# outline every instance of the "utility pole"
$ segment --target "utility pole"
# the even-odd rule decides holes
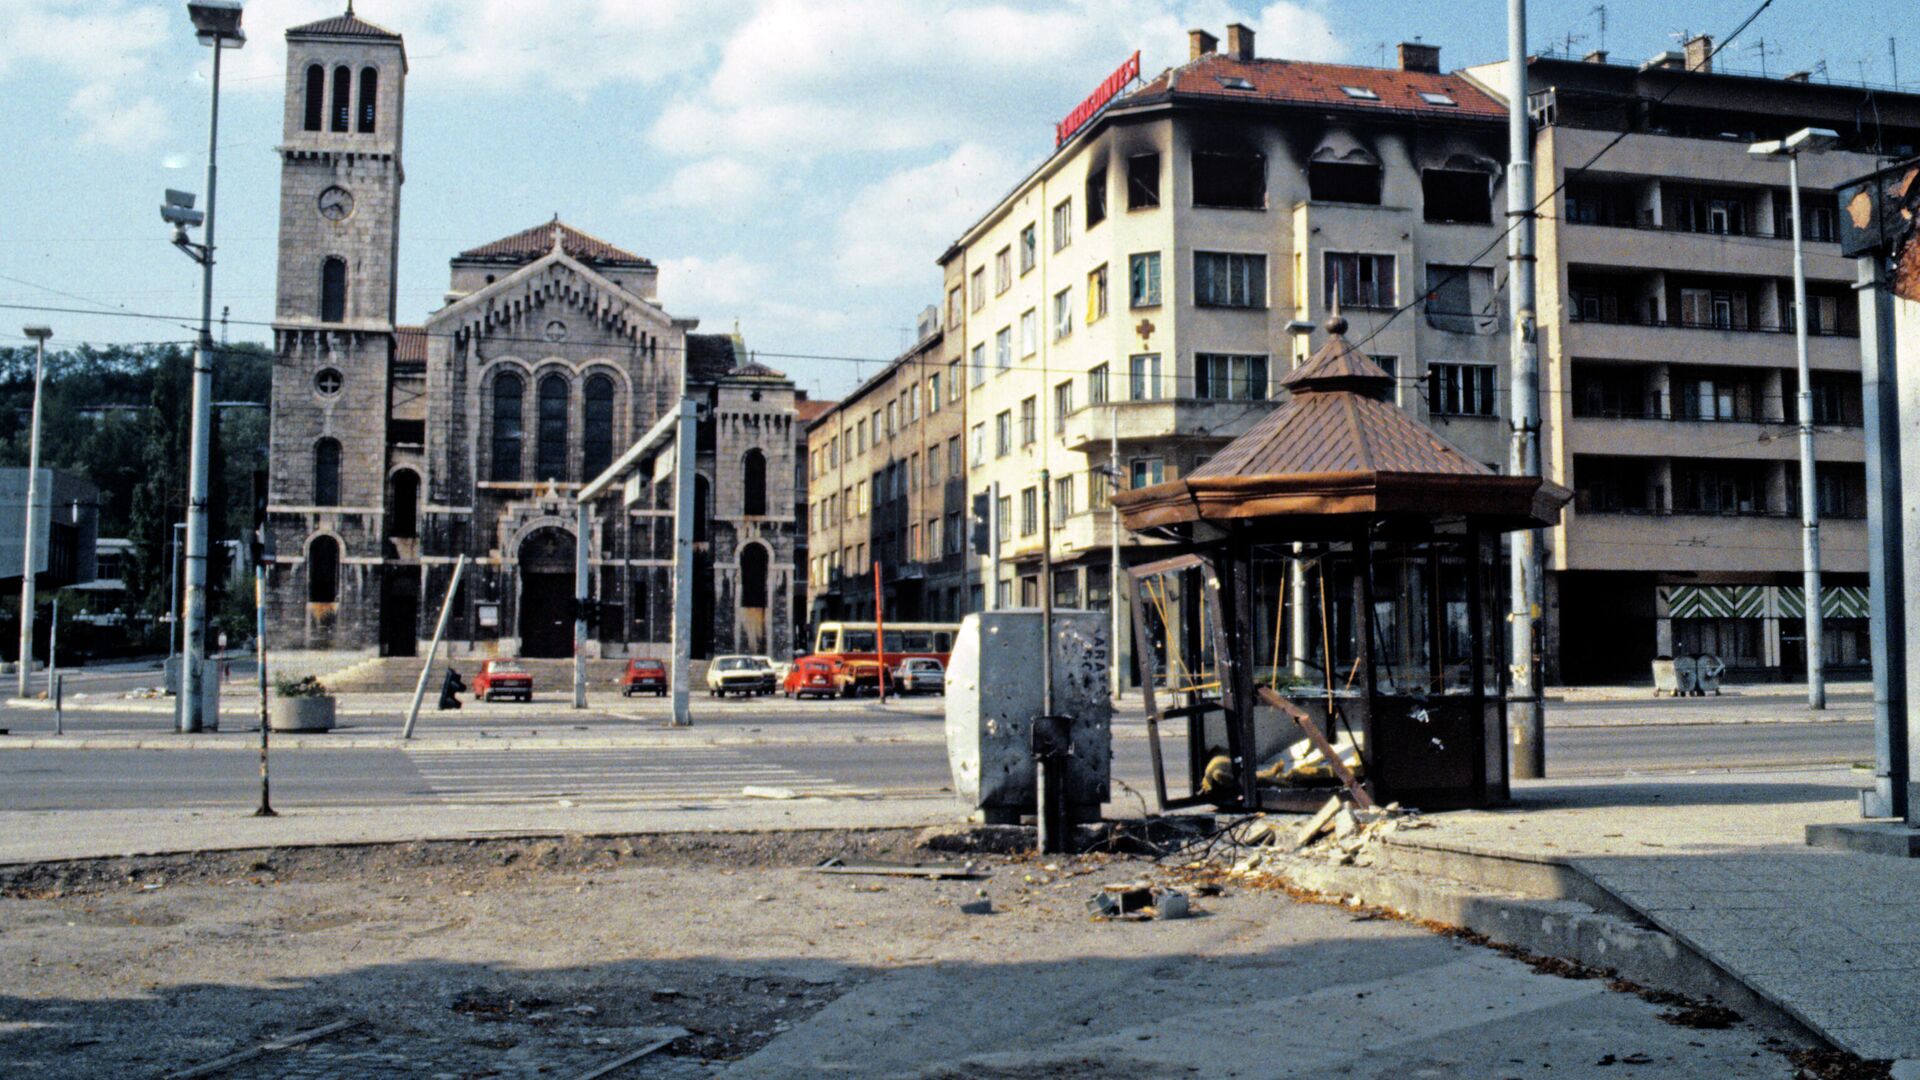
[[[1797,367],[1797,418],[1799,422],[1800,486],[1803,550],[1804,627],[1808,705],[1811,710],[1825,709],[1823,609],[1821,603],[1821,560],[1809,352],[1801,200],[1798,178],[1798,152],[1788,154],[1792,227],[1793,273]]]
[[[31,325],[23,328],[23,333],[35,341],[34,391],[31,412],[31,426],[23,551],[17,684],[17,697],[28,697],[30,680],[36,577],[40,552],[42,523],[39,505],[39,469],[42,393],[45,345],[52,332],[49,326]]]
[[[576,506],[576,570],[572,676],[572,709],[584,709],[587,703],[586,696],[587,606],[591,602],[589,586],[590,571],[589,524],[588,504],[582,500]]]
[[[671,635],[673,650],[673,706],[671,726],[686,727],[692,724],[689,699],[691,656],[692,593],[694,586],[694,527],[697,431],[697,404],[693,398],[683,396],[680,401],[674,441],[675,466],[674,517],[674,578]]]
[[[884,611],[880,561],[877,557],[871,564],[871,578],[874,591],[873,611],[875,623],[875,650],[878,669],[876,686],[879,702],[885,704],[887,696],[887,684],[888,674],[884,644]]]
[[[1510,157],[1507,179],[1509,229],[1507,240],[1512,309],[1510,328],[1510,475],[1540,477],[1539,361],[1535,304],[1536,275],[1533,165],[1528,103],[1529,76],[1527,51],[1526,0],[1508,0],[1509,79],[1508,84]],[[1545,776],[1545,751],[1537,625],[1544,604],[1540,529],[1518,531],[1512,535],[1510,597],[1512,774],[1516,779],[1535,779]]]
[[[1125,688],[1121,649],[1122,635],[1124,625],[1121,608],[1123,593],[1121,587],[1122,567],[1120,514],[1109,493],[1110,554],[1109,598],[1110,622],[1109,665],[1112,697],[1117,701]],[[1110,433],[1109,482],[1114,492],[1119,491],[1121,477],[1117,428],[1117,402],[1110,405]]]
[[[988,513],[989,578],[988,586],[983,593],[983,606],[985,610],[999,610],[1000,556],[1001,546],[999,502],[1000,498],[1000,482],[994,481],[991,486]]]
[[[1861,336],[1862,388],[1867,490],[1867,549],[1869,573],[1869,640],[1873,687],[1875,740],[1875,785],[1862,791],[1862,816],[1910,820],[1911,734],[1909,729],[1906,624],[1899,613],[1903,604],[1905,567],[1899,415],[1900,409],[1894,342],[1895,318],[1885,253],[1873,248],[1857,260]]]

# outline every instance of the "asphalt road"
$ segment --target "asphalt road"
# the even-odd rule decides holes
[[[938,792],[950,784],[943,747],[934,743],[835,743],[607,750],[281,749],[272,756],[274,801],[281,806],[401,805],[423,801],[505,803],[558,800],[696,803],[737,796],[747,785],[821,794]],[[0,753],[0,810],[251,806],[258,798],[257,758],[230,750],[37,750]],[[1633,772],[1774,768],[1871,760],[1871,728],[1859,722],[1807,724],[1693,725],[1560,729],[1549,732],[1549,774],[1562,777],[1616,775]],[[1150,790],[1147,747],[1143,738],[1116,738],[1116,779],[1142,794]],[[1132,798],[1121,787],[1115,800]]]

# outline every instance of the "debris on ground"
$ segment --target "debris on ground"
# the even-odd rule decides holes
[[[1167,887],[1157,887],[1143,881],[1110,884],[1088,899],[1085,907],[1095,919],[1137,921],[1185,919],[1191,917],[1193,912],[1189,898],[1183,890]]]
[[[938,880],[974,880],[991,876],[971,860],[959,863],[947,862],[893,863],[871,861],[850,863],[834,856],[814,867],[814,872],[826,874],[869,875],[924,878]]]
[[[1263,783],[1299,787],[1336,783],[1340,778],[1324,753],[1310,740],[1303,738],[1291,744],[1266,762],[1256,774]],[[1337,758],[1355,776],[1364,776],[1364,761],[1360,746],[1365,740],[1357,740],[1351,731],[1338,734],[1331,744]]]
[[[775,800],[793,800],[799,798],[798,793],[790,788],[749,785],[742,788],[743,797]]]
[[[1430,821],[1396,803],[1383,807],[1355,807],[1344,794],[1335,794],[1301,825],[1293,815],[1256,815],[1236,828],[1233,840],[1237,847],[1250,848],[1234,866],[1233,872],[1241,875],[1258,872],[1269,862],[1269,848],[1275,853],[1309,852],[1341,865],[1372,865],[1372,845],[1400,830],[1433,827]]]
[[[983,898],[977,900],[965,902],[959,905],[960,912],[965,915],[989,915],[993,913],[993,906],[990,898]]]

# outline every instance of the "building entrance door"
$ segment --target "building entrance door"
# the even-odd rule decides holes
[[[420,594],[420,585],[416,570],[411,567],[390,568],[384,584],[384,595],[381,610],[381,632],[383,655],[396,657],[416,656],[417,628]]]
[[[522,543],[518,560],[520,585],[518,617],[521,655],[530,658],[570,657],[573,651],[571,603],[575,589],[575,539],[570,532],[556,527],[536,531]]]

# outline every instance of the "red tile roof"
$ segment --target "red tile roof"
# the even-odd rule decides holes
[[[401,363],[423,363],[427,361],[428,333],[424,326],[396,326],[394,361]]]
[[[458,258],[515,261],[528,261],[546,255],[553,249],[556,230],[560,236],[562,249],[571,257],[590,264],[618,264],[652,267],[651,261],[563,223],[556,217],[553,221],[541,224],[501,239],[461,252]]]
[[[287,34],[307,34],[341,36],[372,37],[399,40],[401,35],[359,18],[353,14],[349,5],[347,14],[323,19],[288,29]]]
[[[796,401],[795,406],[796,416],[801,425],[807,425],[822,416],[832,411],[840,402],[833,400],[818,400],[809,398]]]
[[[1162,73],[1117,104],[1142,104],[1168,96],[1178,99],[1233,100],[1277,104],[1303,104],[1367,111],[1497,119],[1506,117],[1505,106],[1477,88],[1463,76],[1279,59],[1236,60],[1216,53]],[[1420,97],[1421,92],[1443,95],[1457,104],[1435,104]],[[1358,98],[1343,91],[1343,85],[1374,93],[1376,99]],[[1233,89],[1221,81],[1238,79],[1250,85],[1252,89]]]

